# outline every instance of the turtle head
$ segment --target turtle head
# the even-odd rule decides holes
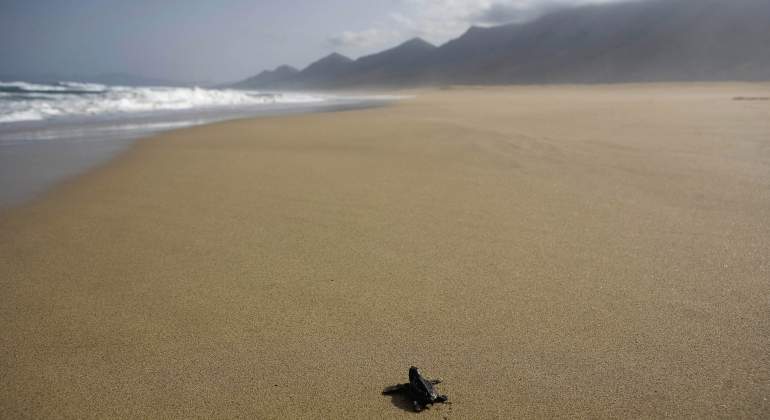
[[[421,383],[420,387],[425,387],[427,382],[426,381],[423,377],[422,374],[418,368],[414,366],[411,366],[408,375],[410,383],[414,384]]]

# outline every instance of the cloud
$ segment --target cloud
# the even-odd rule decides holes
[[[334,49],[353,49],[379,47],[384,43],[392,41],[400,33],[377,28],[374,28],[362,31],[345,31],[337,35],[330,37],[326,42]]]
[[[520,23],[534,19],[556,8],[625,0],[394,0],[394,10],[374,28],[356,32],[346,31],[329,38],[328,44],[336,49],[358,50],[379,48],[397,43],[413,37],[421,37],[433,43],[440,44],[459,36],[471,26],[487,26],[511,23]]]
[[[519,3],[510,4],[502,3],[493,3],[486,8],[480,11],[473,17],[472,22],[475,24],[483,24],[494,25],[528,21],[535,18],[543,12],[544,7],[535,7]]]
[[[438,42],[442,42],[459,35],[469,27],[475,25],[486,26],[530,21],[550,11],[559,8],[589,4],[606,3],[619,0],[400,0],[406,10],[404,14],[410,17],[413,23],[412,29],[416,31],[422,31],[426,36]]]
[[[510,0],[506,1],[495,1],[479,10],[477,14],[473,15],[470,20],[473,24],[484,25],[497,25],[509,23],[520,23],[533,20],[547,13],[557,9],[592,4],[597,4],[615,2],[624,0],[521,0],[515,1]]]

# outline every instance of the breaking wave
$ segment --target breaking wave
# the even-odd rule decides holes
[[[0,82],[0,123],[6,123],[26,121],[37,121],[70,117],[108,116],[135,113],[148,113],[158,111],[172,111],[202,109],[225,109],[229,107],[245,107],[274,104],[290,104],[324,102],[323,96],[295,93],[266,93],[262,92],[219,89],[163,87],[122,87],[88,83],[62,82],[50,84],[37,84],[22,82]]]

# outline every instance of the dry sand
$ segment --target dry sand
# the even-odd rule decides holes
[[[76,417],[418,418],[404,409],[404,401],[379,395],[385,386],[404,381],[410,363],[443,378],[452,404],[434,407],[419,418],[604,417],[770,417],[770,103],[733,100],[741,96],[768,96],[770,85],[716,84],[458,89],[418,92],[416,98],[388,108],[338,113],[245,120],[181,130],[145,140],[107,166],[65,184],[33,203],[0,215],[0,418]]]

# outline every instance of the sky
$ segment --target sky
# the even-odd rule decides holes
[[[236,81],[282,64],[288,64],[300,68],[332,52],[339,52],[354,58],[394,46],[417,35],[437,45],[459,36],[472,25],[486,26],[530,20],[551,9],[587,3],[605,3],[617,0],[106,0],[0,0],[0,75],[71,75],[84,76],[108,73],[125,73],[183,82],[223,82]]]

